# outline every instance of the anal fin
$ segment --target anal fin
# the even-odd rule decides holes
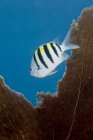
[[[58,71],[54,71],[50,73],[47,75],[52,75],[56,73]]]

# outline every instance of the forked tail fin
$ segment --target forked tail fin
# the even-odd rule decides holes
[[[63,52],[68,51],[66,50],[71,50],[80,48],[81,47],[75,44],[72,44],[70,40],[71,34],[71,27],[67,34],[64,40],[60,46]]]

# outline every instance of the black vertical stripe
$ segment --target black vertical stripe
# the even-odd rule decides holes
[[[60,49],[59,50],[62,52],[61,48],[56,42],[56,46]]]
[[[34,60],[38,68],[39,70],[40,68],[40,67],[38,63],[34,52]]]
[[[47,45],[42,46],[44,47],[44,50],[47,56],[50,60],[53,64],[54,62],[50,53],[48,49]]]
[[[39,59],[43,65],[47,68],[48,68],[48,67],[45,62],[40,51],[40,48],[38,48],[37,52]]]
[[[53,44],[54,43],[50,43],[51,47],[56,55],[57,55],[59,58],[58,53],[56,49]]]

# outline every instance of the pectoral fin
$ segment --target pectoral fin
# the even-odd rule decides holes
[[[54,71],[50,73],[47,75],[52,75],[56,73],[58,71]]]

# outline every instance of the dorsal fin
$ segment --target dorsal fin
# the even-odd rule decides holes
[[[61,35],[57,36],[52,42],[54,42],[58,44],[60,46],[62,43],[61,39],[62,41],[61,37],[62,39]]]

